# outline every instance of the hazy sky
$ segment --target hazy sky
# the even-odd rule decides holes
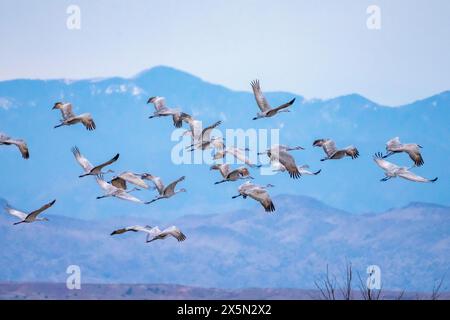
[[[19,78],[76,78],[115,76],[129,77],[146,68],[164,64],[190,72],[210,82],[218,83],[237,90],[249,90],[249,81],[257,77],[263,80],[265,90],[280,90],[294,92],[310,98],[325,98],[356,92],[382,104],[399,105],[450,89],[450,0],[388,0],[382,1],[350,0],[344,1],[326,0],[318,1],[228,0],[142,1],[138,0],[120,1],[56,1],[33,1],[1,0],[0,5],[0,80]],[[67,7],[71,4],[78,5],[81,10],[81,30],[70,30],[66,27]],[[369,30],[365,24],[369,15],[365,12],[369,5],[378,5],[381,10],[381,30]]]

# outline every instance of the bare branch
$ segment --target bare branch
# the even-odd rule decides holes
[[[340,291],[344,300],[352,300],[352,285],[353,273],[352,266],[351,262],[346,262],[345,276],[343,285],[340,289]]]
[[[322,298],[326,300],[336,300],[336,280],[335,276],[330,275],[329,268],[328,264],[327,263],[326,270],[326,274],[323,278],[316,281],[314,283],[317,288],[321,294]]]
[[[402,300],[403,296],[404,296],[405,290],[402,290],[399,295],[394,299],[398,300]]]
[[[434,283],[432,293],[430,299],[433,300],[438,300],[441,295],[441,289],[445,276],[445,275],[441,277],[439,281]]]

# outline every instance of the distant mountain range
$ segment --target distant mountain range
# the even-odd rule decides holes
[[[0,241],[3,245],[0,254],[0,282],[51,282],[66,283],[66,267],[74,264],[80,266],[82,273],[82,283],[127,283],[131,284],[154,283],[176,284],[210,288],[287,288],[314,289],[314,281],[324,275],[327,264],[340,282],[347,261],[352,262],[355,273],[365,279],[367,265],[379,265],[382,273],[382,286],[386,290],[431,291],[436,282],[448,273],[450,264],[450,207],[421,203],[412,203],[407,206],[374,214],[353,214],[330,207],[319,201],[303,196],[278,195],[274,199],[278,210],[273,214],[266,214],[250,200],[238,200],[248,205],[248,209],[243,209],[221,214],[187,215],[168,223],[155,221],[150,212],[147,217],[114,217],[103,220],[80,220],[59,215],[56,210],[44,214],[51,220],[46,222],[14,226],[15,218],[4,214],[0,214]],[[117,228],[136,224],[157,224],[161,227],[173,224],[179,226],[187,236],[187,240],[181,244],[172,239],[145,244],[145,235],[136,233],[110,237],[110,232]],[[448,277],[444,279],[443,292],[449,289]]]

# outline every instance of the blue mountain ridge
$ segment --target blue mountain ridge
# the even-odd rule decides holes
[[[223,288],[291,288],[314,289],[314,281],[324,275],[327,265],[340,282],[347,261],[351,261],[355,272],[364,279],[367,266],[375,264],[381,268],[383,289],[387,290],[430,291],[435,283],[449,271],[450,259],[448,252],[450,244],[450,207],[418,203],[380,213],[354,214],[333,208],[307,196],[280,195],[273,198],[277,205],[276,213],[268,214],[259,209],[257,204],[249,203],[247,208],[220,214],[187,215],[168,222],[158,222],[149,214],[147,218],[126,216],[109,218],[102,221],[69,218],[54,210],[43,213],[50,221],[12,226],[16,219],[5,214],[0,215],[0,243],[4,244],[0,256],[0,282],[66,282],[66,268],[70,265],[78,265],[81,269],[83,283],[161,283]],[[186,242],[178,243],[172,239],[145,244],[145,235],[138,233],[109,236],[112,230],[134,224],[148,224],[163,227],[174,224],[180,227],[187,236]],[[448,278],[443,283],[443,291],[448,289]],[[357,290],[358,279],[353,283]]]

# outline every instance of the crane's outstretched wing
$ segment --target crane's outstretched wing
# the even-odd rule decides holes
[[[416,166],[422,166],[424,163],[424,161],[420,152],[418,149],[414,148],[415,149],[408,149],[405,151],[409,156]]]
[[[80,115],[73,118],[74,119],[78,119],[84,125],[87,130],[91,131],[96,129],[96,125],[91,115],[92,114],[86,113],[81,115]]]
[[[38,215],[52,206],[53,206],[56,201],[56,199],[46,204],[37,210],[34,211],[30,213],[27,217],[28,218],[36,218]]]
[[[148,189],[149,187],[144,181],[142,178],[137,175],[132,173],[133,172],[124,172],[117,176],[124,180],[135,185],[145,189]]]
[[[173,193],[175,188],[177,184],[185,179],[185,176],[183,176],[169,184],[164,190],[164,194],[169,194]]]
[[[222,122],[223,121],[218,121],[213,124],[209,126],[204,129],[203,129],[201,137],[203,142],[210,141],[211,139],[211,134],[212,130],[219,126]]]
[[[160,177],[151,175],[152,174],[143,174],[141,177],[144,179],[152,181],[152,182],[155,186],[159,194],[163,194],[164,190],[164,185]]]
[[[353,159],[358,158],[359,156],[359,152],[357,148],[353,146],[349,146],[344,149],[346,154],[352,158]]]
[[[147,227],[140,226],[138,225],[134,225],[136,226],[132,226],[119,229],[113,231],[110,235],[122,234],[128,232],[134,232],[143,231],[147,229]]]
[[[230,154],[240,161],[241,161],[251,167],[260,167],[260,165],[258,165],[254,164],[245,154],[243,149],[232,147],[226,149],[225,152],[226,153]]]
[[[1,144],[8,145],[15,145],[19,150],[21,154],[24,159],[28,159],[29,157],[29,150],[27,145],[25,141],[21,139],[13,139],[11,138],[5,134],[0,132],[0,146]]]
[[[264,208],[266,212],[271,212],[275,211],[275,207],[271,199],[269,193],[264,189],[259,187],[255,187],[245,191],[248,195],[249,196],[255,200],[261,203],[261,204]]]
[[[219,165],[219,171],[221,174],[223,178],[227,178],[227,176],[228,176],[230,172],[230,168],[228,164],[221,164],[223,165]]]
[[[262,112],[265,112],[271,109],[271,107],[264,95],[261,89],[260,85],[259,80],[255,80],[251,82],[251,85],[253,90],[254,96],[258,106]]]
[[[380,153],[376,153],[373,158],[377,165],[385,171],[387,172],[391,172],[395,171],[399,169],[399,166],[396,165],[390,162],[383,159],[383,155]]]
[[[274,108],[267,113],[268,116],[271,116],[277,113],[277,112],[281,110],[289,107],[294,103],[296,99],[294,98],[288,102],[281,105],[275,108]]]
[[[166,101],[164,97],[150,97],[147,103],[153,103],[156,111],[162,111],[167,110]]]
[[[301,175],[299,171],[295,162],[295,160],[292,155],[285,151],[281,150],[278,154],[278,161],[285,167],[289,174],[291,178],[296,179],[301,177]]]
[[[60,109],[62,116],[64,120],[69,120],[67,119],[73,118],[76,116],[73,112],[72,104],[70,103],[64,103],[66,104],[62,104],[62,106]]]
[[[386,144],[386,150],[389,151],[390,151],[395,148],[401,145],[401,143],[399,137],[395,137],[395,138],[389,140]]]
[[[334,154],[335,154],[337,150],[335,142],[332,140],[328,139],[327,141],[326,139],[322,146],[327,156],[330,157]]]
[[[76,146],[72,148],[72,152],[74,155],[77,161],[83,169],[85,173],[89,173],[94,167],[93,166],[88,160],[88,159],[83,156],[80,152],[78,148]]]
[[[96,181],[101,188],[102,189],[107,193],[110,194],[114,193],[118,191],[118,188],[110,184],[100,177],[98,176],[96,176]]]
[[[8,206],[6,206],[5,209],[8,213],[22,220],[22,221],[26,219],[27,215],[26,213],[12,208]]]
[[[120,199],[129,201],[137,203],[143,203],[145,202],[141,200],[124,191],[120,192],[118,192],[114,194],[115,197]]]
[[[437,181],[438,178],[437,177],[433,179],[428,179],[417,175],[409,171],[405,171],[398,174],[398,176],[410,181],[417,182],[421,182],[425,183],[429,182],[433,182]]]
[[[121,154],[116,154],[113,158],[93,168],[96,169],[101,170],[103,168],[109,165],[110,165],[116,161],[117,161],[120,155]]]
[[[161,232],[160,236],[164,237],[168,235],[172,236],[178,240],[178,242],[184,241],[186,238],[186,237],[181,231],[181,230],[174,226],[172,226],[165,229]]]
[[[120,189],[125,190],[127,189],[127,184],[125,180],[120,177],[113,178],[110,182],[113,186]]]
[[[25,141],[21,139],[13,139],[9,140],[10,144],[16,145],[24,159],[29,159],[29,150],[27,145]]]

